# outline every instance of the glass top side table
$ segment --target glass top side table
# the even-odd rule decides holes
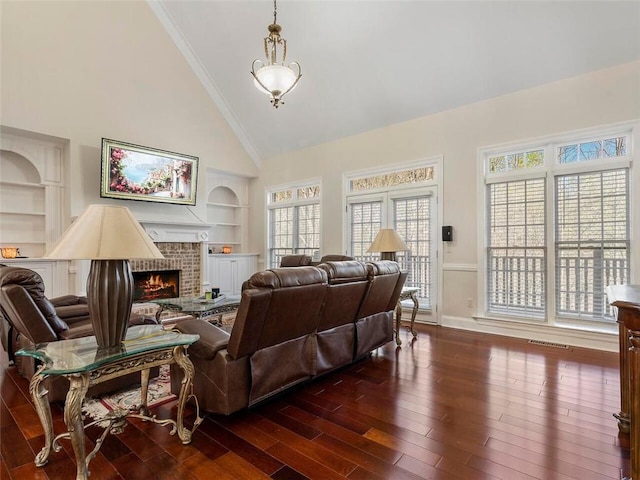
[[[126,425],[126,416],[140,418],[171,427],[171,434],[177,433],[183,444],[190,443],[192,433],[201,421],[198,404],[192,390],[194,368],[186,353],[188,346],[198,340],[199,336],[164,330],[158,324],[129,327],[126,338],[121,347],[106,349],[98,348],[94,336],[39,344],[32,348],[20,350],[15,354],[34,357],[42,362],[30,382],[30,392],[45,434],[45,447],[36,455],[35,464],[41,466],[47,463],[51,450],[60,451],[59,439],[66,438],[71,440],[77,464],[77,480],[85,480],[89,475],[88,464],[97,453],[107,433],[121,433]],[[84,425],[82,414],[82,404],[89,387],[114,378],[141,371],[141,403],[138,414],[128,411],[116,411],[88,425],[104,422],[108,424],[92,451],[85,458]],[[147,407],[147,393],[150,369],[153,367],[175,363],[181,367],[184,374],[178,402],[177,418],[160,420],[149,415]],[[68,431],[55,437],[49,403],[43,381],[52,376],[64,376],[71,382],[64,406],[64,420]],[[196,406],[196,419],[192,430],[185,428],[183,422],[185,404],[190,397],[194,399]]]

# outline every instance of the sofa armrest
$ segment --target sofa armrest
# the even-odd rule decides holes
[[[55,307],[59,307],[77,305],[81,304],[82,305],[87,305],[87,298],[83,296],[69,295],[65,295],[59,297],[51,298],[50,301]]]
[[[189,352],[202,359],[207,360],[214,358],[218,351],[225,349],[228,344],[230,336],[227,332],[207,322],[200,319],[184,320],[176,324],[174,328],[182,333],[191,334],[198,334],[201,338],[189,347]]]

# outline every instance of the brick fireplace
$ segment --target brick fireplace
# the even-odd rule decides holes
[[[201,289],[201,243],[171,242],[156,242],[155,244],[165,257],[164,259],[141,260],[131,260],[131,267],[133,272],[176,270],[180,270],[180,296],[196,296],[200,295]]]
[[[203,286],[207,284],[205,268],[206,255],[204,254],[209,237],[210,226],[202,224],[179,224],[141,221],[142,226],[164,256],[164,259],[139,260],[131,260],[132,272],[152,271],[179,270],[180,296],[199,296],[203,290]]]

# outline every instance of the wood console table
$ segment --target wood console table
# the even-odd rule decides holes
[[[44,431],[45,445],[37,455],[35,461],[36,466],[46,465],[52,450],[57,452],[62,448],[58,440],[66,438],[71,440],[77,466],[76,480],[86,480],[89,474],[88,464],[97,453],[104,439],[109,432],[116,434],[124,430],[127,415],[172,427],[170,434],[177,433],[183,444],[190,443],[193,430],[201,423],[197,401],[192,393],[193,365],[186,355],[186,350],[199,336],[164,330],[158,325],[129,327],[126,338],[121,347],[106,350],[98,348],[94,336],[39,344],[32,349],[21,349],[15,354],[34,357],[42,362],[30,382],[30,392]],[[82,415],[82,404],[89,387],[113,378],[141,371],[141,404],[136,412],[117,410],[85,426]],[[177,409],[177,419],[159,419],[149,414],[147,407],[147,395],[150,367],[177,363],[184,372]],[[64,404],[64,420],[68,430],[54,437],[54,431],[47,391],[42,381],[54,376],[65,376],[71,384]],[[100,438],[96,441],[95,448],[85,457],[84,429],[88,426],[103,422],[108,424]],[[192,431],[183,425],[183,415],[186,402],[192,396],[196,401],[196,418]]]
[[[625,478],[640,480],[640,285],[617,285],[607,287],[606,291],[610,304],[617,308],[617,322],[619,326],[621,402],[621,409],[619,413],[614,415],[618,420],[619,430],[624,433],[629,432],[630,438],[631,476]]]

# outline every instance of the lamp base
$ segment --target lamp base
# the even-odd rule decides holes
[[[104,348],[119,347],[126,336],[133,302],[133,277],[130,266],[129,260],[92,260],[87,283],[87,297],[90,316],[98,346]]]
[[[381,252],[381,260],[387,260],[396,261],[396,252]]]

